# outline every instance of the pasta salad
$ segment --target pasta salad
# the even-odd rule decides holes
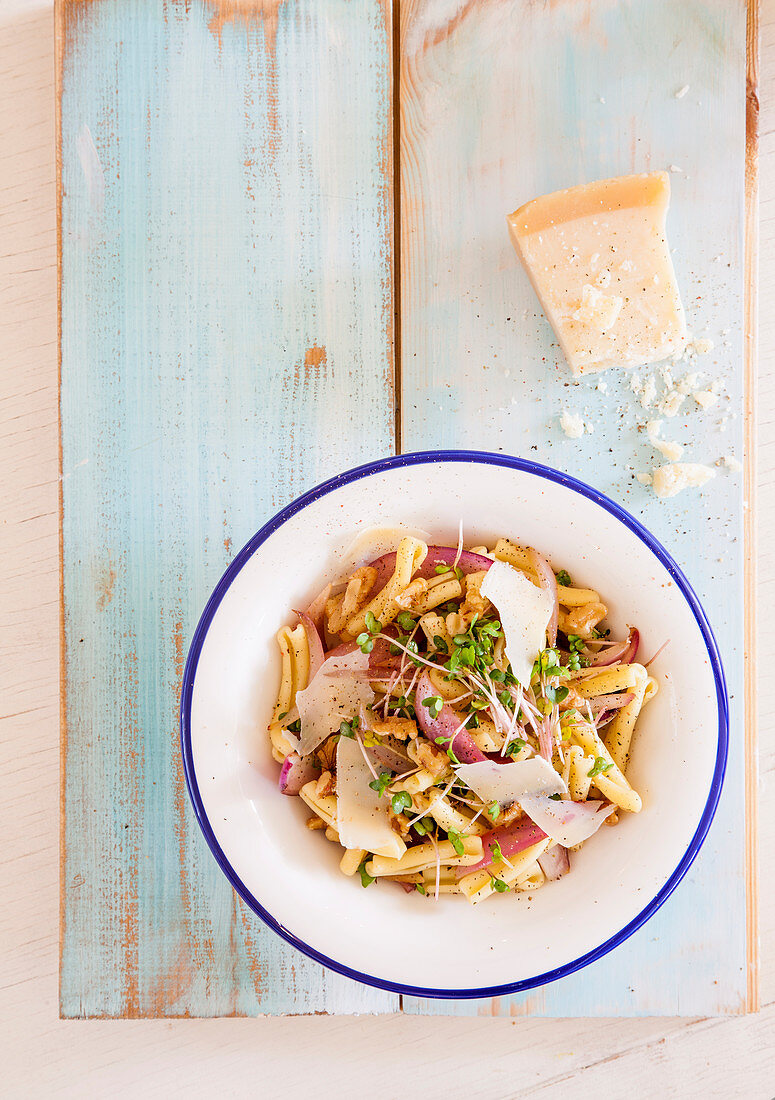
[[[406,534],[396,548],[327,587],[292,627],[285,626],[276,635],[282,659],[281,685],[269,731],[273,756],[280,765],[280,792],[301,798],[312,813],[306,825],[342,847],[340,869],[366,886],[383,880],[428,897],[459,892],[474,904],[496,893],[533,890],[569,872],[573,853],[603,825],[615,827],[622,812],[638,813],[642,800],[626,777],[630,746],[640,712],[657,691],[657,682],[637,659],[640,634],[632,627],[624,640],[612,640],[603,624],[608,611],[597,591],[575,586],[565,570],[556,573],[538,551],[501,537],[493,547],[463,548],[462,531],[457,547],[431,545]]]

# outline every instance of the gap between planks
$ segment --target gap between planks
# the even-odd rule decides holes
[[[392,153],[393,197],[392,225],[393,253],[392,263],[393,281],[393,313],[394,317],[393,356],[394,367],[393,375],[395,450],[397,454],[402,453],[402,366],[401,299],[402,290],[401,277],[401,65],[401,11],[400,0],[393,0],[391,11],[392,21]]]
[[[757,788],[758,775],[757,758],[756,625],[757,568],[755,514],[757,471],[755,456],[756,423],[758,290],[758,144],[759,122],[758,78],[759,58],[759,0],[748,0],[747,16],[746,147],[745,180],[745,295],[744,318],[744,396],[745,420],[744,514],[745,573],[744,577],[745,777],[746,818],[745,841],[747,912],[747,1012],[757,1012],[760,1007],[758,918],[759,914]]]

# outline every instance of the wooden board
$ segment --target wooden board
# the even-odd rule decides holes
[[[665,543],[699,591],[723,651],[731,699],[731,746],[724,794],[706,844],[687,878],[655,917],[614,953],[561,982],[493,1004],[404,1000],[405,1011],[472,1015],[709,1015],[755,1008],[755,937],[754,866],[747,866],[746,805],[753,822],[752,763],[753,710],[745,719],[744,639],[754,636],[743,615],[745,566],[751,567],[748,499],[741,474],[720,473],[708,488],[661,503],[635,477],[662,460],[645,439],[644,423],[657,415],[640,407],[623,371],[574,382],[507,237],[503,216],[532,197],[588,180],[670,166],[673,195],[667,228],[691,331],[715,342],[711,354],[671,367],[677,377],[692,369],[725,380],[727,396],[705,416],[692,399],[674,420],[665,419],[664,436],[688,444],[684,460],[713,464],[725,454],[743,459],[750,422],[750,316],[745,313],[746,95],[746,5],[743,0],[640,0],[539,4],[508,0],[498,4],[410,1],[401,8],[401,276],[403,449],[464,446],[516,453],[567,470],[619,500]],[[567,440],[558,426],[563,408],[581,412],[595,432]]]
[[[64,3],[59,9],[61,94],[62,374],[61,387],[65,675],[61,1010],[64,1016],[205,1015],[393,1011],[399,1000],[324,970],[277,939],[234,897],[201,838],[186,797],[178,745],[177,706],[185,649],[208,593],[232,555],[268,515],[325,476],[393,449],[391,232],[391,20],[387,3],[305,0],[249,5],[187,4],[157,0],[101,0],[93,4]],[[360,417],[339,415],[352,402]]]
[[[386,0],[255,0],[225,4],[155,0],[62,0],[58,12],[61,127],[62,483],[64,683],[61,1012],[66,1016],[193,1015],[395,1011],[399,1000],[326,973],[265,931],[226,888],[189,814],[178,763],[175,713],[183,653],[203,601],[233,550],[277,507],[323,476],[393,448],[391,245],[393,205],[400,220],[400,396],[404,448],[469,444],[535,456],[588,477],[643,517],[689,570],[723,639],[736,710],[728,781],[720,813],[699,862],[660,915],[614,955],[560,986],[499,1003],[406,1002],[413,1013],[710,1014],[753,1008],[754,906],[746,904],[742,687],[743,494],[735,477],[718,478],[711,493],[659,507],[628,476],[647,453],[616,425],[621,379],[604,394],[579,387],[597,434],[572,444],[556,432],[568,380],[508,243],[503,215],[532,194],[605,174],[676,164],[670,235],[695,332],[719,336],[713,369],[727,376],[735,418],[716,438],[695,415],[680,429],[698,455],[714,441],[742,456],[743,418],[743,173],[745,161],[745,9],[743,3],[591,2],[401,3],[400,163],[392,173],[391,14]],[[686,532],[720,526],[719,549],[694,545]],[[713,868],[725,877],[721,904]]]

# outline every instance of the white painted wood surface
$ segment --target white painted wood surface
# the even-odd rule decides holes
[[[0,262],[0,512],[0,766],[2,770],[1,826],[4,843],[1,865],[0,966],[2,1094],[12,1097],[90,1097],[100,1095],[299,1097],[393,1097],[411,1082],[421,1082],[425,1096],[552,1097],[573,1089],[573,1097],[613,1096],[746,1097],[769,1100],[775,1088],[775,880],[769,855],[774,846],[775,686],[768,670],[775,655],[775,625],[770,615],[760,614],[760,684],[762,1012],[755,1016],[710,1020],[645,1020],[575,1021],[388,1017],[109,1022],[60,1022],[57,1017],[58,917],[58,608],[56,314],[54,160],[53,17],[49,0],[4,0],[0,8]],[[762,0],[761,291],[759,429],[759,600],[763,611],[775,605],[775,373],[770,365],[775,355],[775,0]]]

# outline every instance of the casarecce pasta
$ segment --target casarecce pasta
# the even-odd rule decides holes
[[[293,627],[284,626],[277,635],[282,671],[276,706],[268,729],[273,757],[281,764],[281,792],[300,797],[312,815],[306,824],[341,848],[340,870],[367,886],[380,881],[431,897],[457,892],[474,904],[496,893],[532,892],[570,870],[570,856],[604,824],[617,825],[623,813],[639,813],[643,802],[626,775],[639,715],[658,690],[657,681],[637,659],[640,634],[631,627],[625,640],[612,641],[604,624],[608,609],[596,589],[574,585],[565,569],[555,573],[541,553],[506,537],[465,551],[461,534],[457,547],[430,545],[408,534],[389,552],[327,587]]]

